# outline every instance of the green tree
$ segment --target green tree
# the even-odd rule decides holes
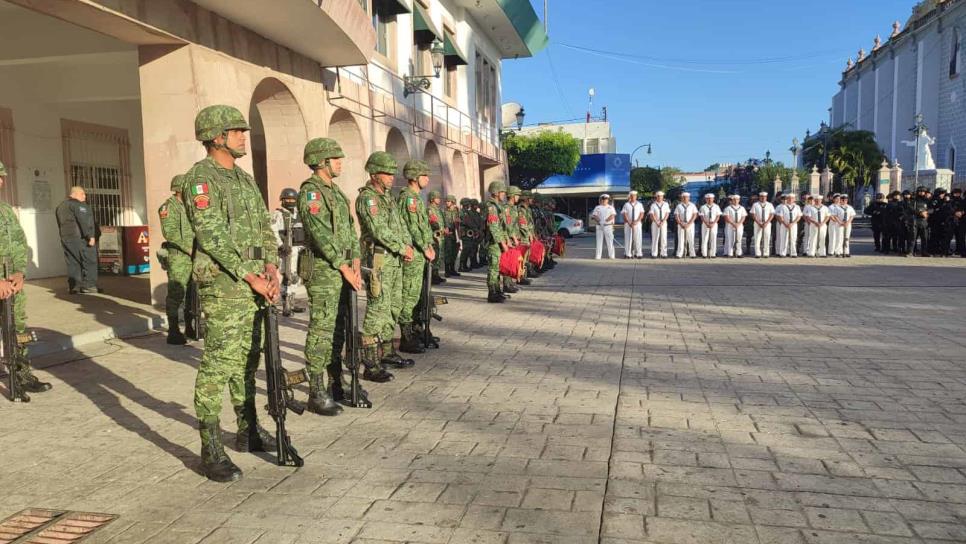
[[[544,131],[531,135],[507,134],[504,139],[503,146],[507,153],[511,184],[527,189],[533,188],[552,175],[572,175],[580,159],[580,148],[578,140],[568,133],[554,131]]]
[[[632,189],[637,190],[642,196],[650,196],[659,191],[667,192],[681,183],[681,170],[673,167],[655,168],[645,166],[631,169],[631,185]]]
[[[828,165],[837,176],[837,185],[841,189],[850,189],[855,187],[868,185],[885,157],[872,132],[860,130],[845,130],[841,128],[830,131],[828,138]],[[808,166],[815,165],[821,168],[824,156],[826,138],[821,134],[817,134],[805,140],[803,154],[804,164]]]

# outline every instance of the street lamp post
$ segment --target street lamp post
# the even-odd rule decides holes
[[[927,128],[924,122],[924,118],[922,113],[917,113],[914,118],[915,120],[915,126],[908,130],[915,132],[915,136],[914,169],[915,188],[919,188],[919,162],[920,138],[921,136]]]
[[[828,142],[830,131],[830,127],[823,121],[821,124],[820,134],[821,133],[823,137],[823,171],[828,165]]]
[[[797,160],[798,154],[801,150],[799,141],[796,136],[792,142],[793,146],[789,149],[793,155],[793,169],[797,170],[798,166]]]
[[[651,156],[652,152],[652,147],[650,143],[646,144],[642,144],[633,150],[630,156],[630,160],[633,161],[634,154],[638,151],[646,147],[646,154]],[[638,166],[636,162],[634,166]]]

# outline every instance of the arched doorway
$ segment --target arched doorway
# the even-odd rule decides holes
[[[274,78],[266,78],[255,88],[249,112],[249,120],[252,128],[249,141],[253,172],[256,182],[269,209],[277,208],[279,194],[283,188],[295,185],[307,176],[301,159],[304,145],[307,140],[307,131],[303,115],[294,96],[282,82]]]
[[[406,185],[406,181],[401,169],[405,163],[410,160],[410,153],[404,137],[400,130],[396,128],[391,128],[388,133],[385,147],[385,151],[391,154],[396,160],[399,166],[399,170],[393,187],[399,188]]]
[[[346,156],[343,162],[343,171],[338,181],[339,185],[353,204],[358,191],[366,182],[368,178],[364,168],[368,156],[365,149],[365,143],[357,123],[349,111],[339,108],[333,115],[329,124],[328,137],[337,140]]]
[[[444,191],[442,162],[437,145],[432,141],[427,141],[424,151],[423,159],[428,165],[431,172],[430,177],[429,190],[437,190]]]
[[[471,196],[469,188],[467,184],[465,163],[462,153],[456,150],[453,155],[451,171],[451,183],[450,192],[463,197]]]

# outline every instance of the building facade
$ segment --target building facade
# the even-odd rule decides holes
[[[152,254],[162,242],[156,210],[169,195],[169,181],[205,155],[202,146],[194,139],[193,118],[202,107],[217,103],[233,105],[247,115],[251,126],[248,154],[239,164],[253,174],[269,206],[275,208],[281,188],[296,187],[309,174],[301,159],[306,140],[325,135],[339,140],[348,156],[340,184],[351,196],[365,183],[364,162],[371,151],[388,150],[401,161],[422,158],[433,167],[433,186],[450,195],[478,196],[487,180],[504,175],[504,159],[498,142],[502,60],[532,56],[547,44],[545,29],[527,0],[29,0],[0,1],[0,159],[12,173],[0,196],[16,206],[32,249],[28,274],[34,278],[65,273],[53,211],[72,185],[85,186],[98,223],[107,226],[150,225]],[[152,298],[163,300],[164,272],[151,266]],[[430,75],[425,89],[407,94],[404,76]],[[434,42],[445,50],[439,77],[435,77],[432,56]]]
[[[839,84],[841,90],[833,97],[830,118],[832,128],[846,127],[850,130],[865,130],[873,132],[879,145],[892,162],[898,161],[909,172],[915,163],[914,133],[910,129],[914,126],[916,115],[921,113],[929,136],[936,141],[929,147],[937,168],[954,170],[958,185],[966,183],[966,81],[963,45],[966,34],[966,0],[926,0],[913,7],[913,13],[904,26],[897,20],[886,42],[876,37],[869,51],[860,50],[855,60],[850,59]]]
[[[543,123],[536,125],[522,127],[519,132],[525,135],[548,131],[556,131],[568,133],[579,141],[582,155],[605,154],[612,154],[617,153],[617,139],[612,135],[610,121],[593,119],[588,122],[564,123]]]

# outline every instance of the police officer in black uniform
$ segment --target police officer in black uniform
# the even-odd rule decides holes
[[[937,191],[937,196],[934,200],[932,213],[929,218],[933,220],[933,226],[930,232],[930,238],[933,243],[932,255],[938,257],[949,257],[951,254],[952,239],[954,234],[954,212],[951,195],[946,191],[941,189]]]
[[[905,189],[901,194],[900,206],[899,241],[899,252],[908,257],[912,257],[913,247],[913,242],[915,234],[915,210],[911,192]]]
[[[966,257],[966,198],[964,198],[962,189],[956,188],[952,190],[953,224],[954,232],[956,243],[956,253],[962,257]]]
[[[926,187],[921,186],[916,188],[916,196],[911,203],[914,218],[912,235],[909,241],[909,245],[907,249],[907,255],[912,255],[918,242],[920,249],[920,256],[925,257],[929,257],[929,225],[930,207],[929,192]]]
[[[84,293],[95,293],[100,291],[97,285],[97,269],[96,228],[92,209],[86,202],[86,192],[82,187],[76,186],[71,188],[69,197],[57,207],[55,213],[67,267],[69,291],[71,294]]]
[[[864,214],[870,218],[871,226],[873,233],[875,252],[883,252],[882,239],[883,227],[885,219],[885,215],[887,204],[885,197],[882,193],[876,193],[874,201],[869,204],[864,210]]]

